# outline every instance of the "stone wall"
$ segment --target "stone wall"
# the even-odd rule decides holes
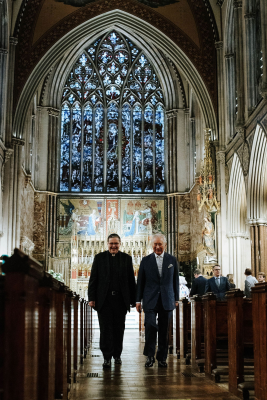
[[[20,184],[21,189],[20,208],[20,242],[22,250],[28,254],[31,254],[33,246],[33,237],[34,215],[34,190],[27,175],[25,176],[23,172],[21,175],[21,186]]]

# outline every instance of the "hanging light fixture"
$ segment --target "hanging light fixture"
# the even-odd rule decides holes
[[[204,159],[202,162],[201,168],[200,175],[197,179],[198,189],[197,198],[198,208],[199,206],[199,213],[204,205],[207,212],[219,212],[220,206],[219,202],[217,201],[216,194],[215,174],[211,154],[210,137],[211,139],[211,129],[207,128],[205,131],[205,154]]]

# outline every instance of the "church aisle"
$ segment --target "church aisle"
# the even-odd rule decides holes
[[[99,330],[95,331],[91,349],[83,365],[78,374],[77,381],[72,390],[71,396],[71,400],[108,399],[108,400],[123,399],[161,399],[194,400],[204,399],[211,400],[220,400],[229,399],[233,400],[237,398],[212,382],[203,378],[204,374],[197,373],[188,366],[182,365],[176,356],[169,355],[167,369],[159,369],[157,363],[151,368],[144,368],[145,358],[142,354],[144,344],[140,342],[138,330],[125,330],[124,350],[122,356],[122,366],[115,365],[113,360],[111,370],[102,370],[103,359],[99,347]],[[190,375],[191,373],[194,377],[187,377],[181,374]],[[90,374],[98,374],[98,376],[90,377]]]

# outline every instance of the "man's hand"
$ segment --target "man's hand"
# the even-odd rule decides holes
[[[90,307],[94,308],[95,306],[95,301],[90,301],[89,304]]]
[[[141,303],[136,303],[136,310],[140,313],[141,313],[142,307],[141,308]]]
[[[179,304],[179,303],[177,300],[175,304],[176,306],[177,308]]]

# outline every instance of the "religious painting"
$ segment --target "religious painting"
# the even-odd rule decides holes
[[[92,200],[80,199],[74,199],[60,199],[58,230],[60,240],[62,240],[64,236],[71,236],[75,235],[82,236],[86,236],[94,239],[99,238],[104,238],[104,199],[96,199]]]
[[[150,7],[155,8],[161,7],[179,2],[179,0],[137,0],[137,1]],[[82,7],[88,4],[96,2],[98,0],[54,0],[57,2],[62,2],[67,5],[70,5],[76,7]]]
[[[110,234],[115,233],[119,233],[120,228],[119,225],[119,200],[111,199],[113,200],[106,200],[106,226],[107,238]]]
[[[164,200],[157,200],[139,199],[137,200],[121,200],[121,210],[122,230],[121,228],[122,239],[127,238],[131,239],[150,236],[156,233],[164,233]]]

